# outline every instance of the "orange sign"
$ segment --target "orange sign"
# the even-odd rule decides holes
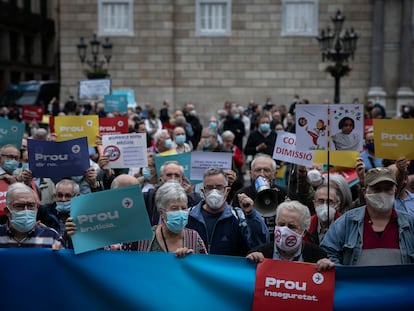
[[[325,272],[317,272],[315,264],[266,259],[261,263],[257,265],[256,278],[253,306],[253,311],[266,310],[303,310],[307,311],[312,310],[316,310],[320,311],[333,309],[334,295],[335,273],[335,269]]]

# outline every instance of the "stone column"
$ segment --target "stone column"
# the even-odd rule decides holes
[[[412,59],[412,50],[411,46],[412,36],[411,24],[412,14],[412,0],[403,0],[402,3],[401,23],[400,44],[399,74],[399,88],[397,92],[397,107],[396,114],[400,115],[400,107],[407,104],[412,105],[414,100],[414,93],[412,87]]]
[[[383,88],[383,78],[384,56],[384,0],[374,0],[374,6],[373,29],[372,41],[371,56],[372,61],[371,68],[371,77],[370,88],[368,92],[368,98],[375,101],[381,103],[385,108],[386,104],[385,100],[386,98],[386,93]]]

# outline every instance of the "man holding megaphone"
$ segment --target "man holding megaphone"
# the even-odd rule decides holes
[[[271,232],[273,233],[274,227],[274,217],[276,214],[276,207],[286,199],[286,189],[279,186],[274,185],[274,180],[276,177],[276,162],[268,154],[257,154],[251,164],[250,176],[251,178],[251,185],[244,187],[237,192],[237,194],[244,193],[254,201],[254,207],[264,218],[266,224]],[[236,194],[233,199],[232,206],[241,206]]]

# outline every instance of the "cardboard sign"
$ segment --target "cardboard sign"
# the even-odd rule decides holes
[[[312,310],[325,311],[333,311],[335,276],[335,270],[333,269],[326,272],[318,272],[314,264],[267,259],[266,258],[263,262],[257,265],[255,289],[254,293],[253,308],[254,311],[270,310],[293,310],[298,311],[302,310],[307,311]]]
[[[29,166],[34,177],[56,177],[60,178],[84,175],[85,171],[89,168],[89,155],[87,141],[86,137],[76,139],[62,142],[45,141],[29,139],[27,142]]]
[[[375,157],[395,160],[403,156],[409,160],[414,160],[414,119],[401,119],[397,120],[389,119],[376,119],[373,121],[374,129]]]
[[[178,164],[182,166],[184,170],[184,176],[188,179],[190,180],[190,172],[191,154],[193,153],[188,152],[186,153],[168,155],[162,156],[164,155],[156,155],[154,159],[155,160],[155,164],[158,176],[161,176],[160,171],[161,167],[167,162],[170,161],[174,161],[178,162]]]
[[[55,132],[57,136],[57,141],[64,141],[82,137],[87,137],[88,141],[88,146],[96,146],[96,139],[99,133],[99,119],[97,115],[86,115],[84,116],[58,116],[54,118],[54,126]]]
[[[36,106],[22,106],[22,119],[28,121],[32,121],[34,120],[39,122],[43,121],[44,109],[44,107]]]
[[[107,112],[112,112],[117,111],[121,113],[126,113],[127,111],[127,99],[126,95],[117,95],[111,94],[113,95],[105,95],[104,98],[104,111]]]
[[[130,242],[146,239],[151,239],[152,233],[150,222],[145,206],[141,188],[138,184],[131,186],[114,189],[83,195],[76,197],[71,200],[71,215],[77,227],[77,231],[72,237],[75,254],[97,249],[106,246],[117,243]]]
[[[0,118],[0,145],[3,146],[7,144],[13,144],[18,149],[20,149],[25,128],[25,127],[24,123],[17,122],[8,120],[9,119]]]
[[[99,118],[99,132],[101,136],[105,135],[114,134],[127,134],[128,132],[128,117],[126,116],[121,116],[119,117],[107,117]]]

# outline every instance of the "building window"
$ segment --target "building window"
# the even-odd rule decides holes
[[[133,25],[133,0],[98,0],[98,36],[134,36]]]
[[[196,0],[196,35],[201,36],[231,36],[231,0]]]
[[[313,36],[317,35],[318,31],[318,0],[283,0],[282,5],[282,36]]]

